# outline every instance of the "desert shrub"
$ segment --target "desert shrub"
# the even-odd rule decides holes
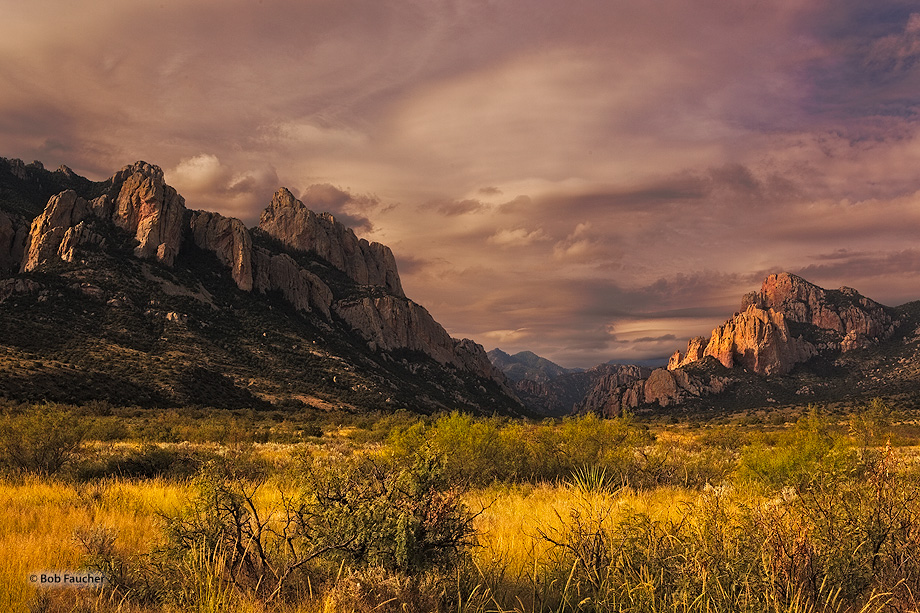
[[[775,487],[800,484],[809,478],[820,464],[834,461],[840,451],[847,446],[846,442],[831,432],[826,422],[813,407],[809,413],[799,419],[792,429],[773,435],[774,441],[769,441],[765,435],[749,446],[742,449],[739,474],[742,479],[751,479],[763,482]]]
[[[533,589],[555,582],[557,590],[544,592],[542,599],[553,610],[587,610],[777,611],[849,611],[916,610],[920,579],[920,499],[918,478],[899,467],[890,450],[875,453],[867,459],[852,448],[834,463],[820,465],[808,479],[765,500],[753,491],[724,486],[707,488],[675,518],[660,519],[622,507],[617,497],[602,491],[577,492],[566,513],[560,511],[557,523],[545,523],[540,534],[553,547],[543,562],[551,569],[547,579]]]
[[[460,561],[473,543],[473,517],[460,498],[461,490],[451,484],[439,466],[420,464],[401,466],[365,457],[326,456],[308,459],[293,491],[268,493],[266,472],[219,458],[207,463],[193,482],[194,496],[179,513],[165,517],[165,546],[150,557],[159,574],[158,585],[147,593],[158,593],[157,599],[188,607],[200,602],[204,585],[211,596],[237,590],[268,602],[304,593],[306,586],[319,585],[344,569],[354,573],[383,573],[391,577],[419,577],[427,573],[438,573]],[[131,577],[117,557],[97,553],[93,559],[96,568],[117,567],[122,576]]]
[[[439,465],[421,461],[409,466],[399,466],[362,456],[345,463],[340,457],[315,460],[307,472],[306,489],[296,508],[299,524],[310,528],[311,538],[329,545],[332,557],[341,559],[353,567],[381,567],[391,570],[414,572],[450,565],[473,543],[473,517],[461,499],[462,491]]]
[[[132,449],[122,453],[107,457],[100,457],[86,462],[80,466],[77,472],[78,478],[85,480],[112,477],[131,479],[148,479],[157,478],[184,479],[193,476],[205,462],[215,457],[213,453],[179,448],[169,448],[151,444],[146,444],[138,449]]]
[[[709,484],[719,484],[728,479],[736,470],[737,462],[737,454],[727,450],[708,447],[701,449],[691,443],[668,441],[641,448],[637,448],[628,469],[624,482],[635,489],[651,489],[661,486],[676,486],[688,488],[701,488]]]
[[[879,398],[874,398],[867,405],[856,407],[848,421],[848,433],[856,446],[865,451],[874,446],[884,445],[891,435],[891,424],[892,410],[890,406]]]
[[[0,419],[0,461],[8,470],[46,475],[54,475],[74,460],[78,455],[87,430],[86,426],[80,417],[69,411],[63,411],[50,404],[33,406],[18,414],[8,415]]]
[[[838,587],[843,597],[854,602],[871,590],[894,593],[902,599],[920,589],[920,480],[902,469],[889,448],[883,451],[874,450],[869,454],[854,449],[836,466],[817,471],[804,485],[797,487],[793,495],[787,495],[782,514],[774,516],[771,546],[779,553],[780,575],[814,591],[824,582]]]
[[[496,481],[548,481],[566,479],[575,471],[587,466],[597,466],[606,471],[608,478],[622,485],[627,483],[634,466],[636,449],[652,441],[648,431],[634,424],[628,415],[615,419],[602,419],[592,414],[564,419],[559,423],[528,424],[495,418],[476,418],[466,414],[450,413],[429,424],[420,421],[403,427],[394,428],[387,439],[389,449],[395,457],[422,459],[440,464],[451,479],[474,485],[486,485]]]

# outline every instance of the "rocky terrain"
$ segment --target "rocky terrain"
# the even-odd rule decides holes
[[[692,337],[685,352],[676,351],[665,368],[653,370],[649,377],[609,389],[592,390],[579,409],[614,415],[624,410],[645,406],[768,406],[776,403],[815,400],[835,400],[847,397],[920,391],[920,369],[912,366],[919,355],[917,302],[896,308],[886,307],[845,286],[837,290],[826,290],[790,273],[769,274],[759,291],[743,296],[740,310],[707,337]],[[867,378],[865,363],[877,365]]]
[[[582,407],[587,397],[598,398],[605,397],[605,392],[647,377],[652,369],[629,364],[602,364],[586,370],[564,368],[531,352],[525,351],[510,355],[497,348],[487,353],[494,366],[503,372],[508,378],[514,391],[521,400],[533,413],[546,416],[562,416],[574,413]]]
[[[920,301],[893,308],[882,305],[847,287],[829,291],[790,273],[769,274],[758,291],[742,296],[740,309],[708,336],[691,338],[685,351],[675,351],[665,368],[645,368],[634,365],[605,364],[582,372],[573,372],[526,351],[512,356],[498,350],[488,352],[493,364],[507,374],[518,397],[535,413],[556,416],[572,413],[593,412],[611,417],[628,411],[680,412],[706,410],[758,409],[815,402],[844,402],[877,396],[896,397],[911,403],[920,398]]]
[[[20,400],[107,401],[140,405],[285,406],[363,410],[404,408],[421,411],[453,409],[514,414],[522,409],[502,373],[493,367],[482,347],[467,339],[452,339],[424,308],[405,297],[390,248],[361,239],[330,215],[310,211],[285,188],[278,189],[255,228],[213,212],[187,210],[184,198],[166,183],[161,168],[139,161],[98,184],[79,177],[64,167],[50,173],[39,164],[0,159],[0,396]]]

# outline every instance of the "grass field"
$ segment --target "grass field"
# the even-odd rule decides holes
[[[920,582],[920,471],[913,416],[876,401],[845,414],[823,415],[815,407],[784,423],[758,424],[742,418],[717,424],[643,424],[629,417],[613,421],[587,417],[540,423],[446,415],[430,418],[391,416],[348,424],[322,424],[294,443],[288,424],[279,429],[289,442],[186,442],[156,443],[139,437],[130,419],[118,437],[92,438],[98,420],[67,407],[18,407],[5,413],[0,445],[5,472],[0,487],[0,609],[12,611],[278,611],[283,612],[390,611],[916,611]],[[104,590],[45,587],[29,582],[37,572],[83,570],[103,571],[112,581]],[[43,461],[49,444],[68,445],[67,431],[82,433],[60,463]],[[35,419],[45,426],[37,441],[27,436]]]

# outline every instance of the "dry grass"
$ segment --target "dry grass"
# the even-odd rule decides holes
[[[159,526],[155,513],[173,511],[179,506],[184,495],[184,486],[160,481],[137,483],[110,481],[87,484],[75,484],[35,478],[21,480],[0,480],[0,550],[6,553],[0,560],[0,611],[26,611],[35,600],[39,589],[29,583],[29,575],[42,570],[77,570],[83,563],[83,551],[75,536],[78,531],[96,528],[117,529],[120,544],[133,551],[149,551],[159,534]]]

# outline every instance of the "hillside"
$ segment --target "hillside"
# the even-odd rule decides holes
[[[49,173],[41,165],[0,158],[0,365],[0,397],[22,401],[107,402],[145,407],[197,406],[365,411],[405,409],[424,412],[459,409],[480,413],[519,414],[522,408],[502,374],[492,367],[482,347],[467,339],[452,339],[427,311],[404,295],[392,253],[386,246],[366,241],[327,214],[311,212],[286,189],[278,189],[255,229],[216,213],[186,209],[184,198],[166,183],[161,169],[141,161],[123,168],[105,182],[91,182],[64,168]]]

